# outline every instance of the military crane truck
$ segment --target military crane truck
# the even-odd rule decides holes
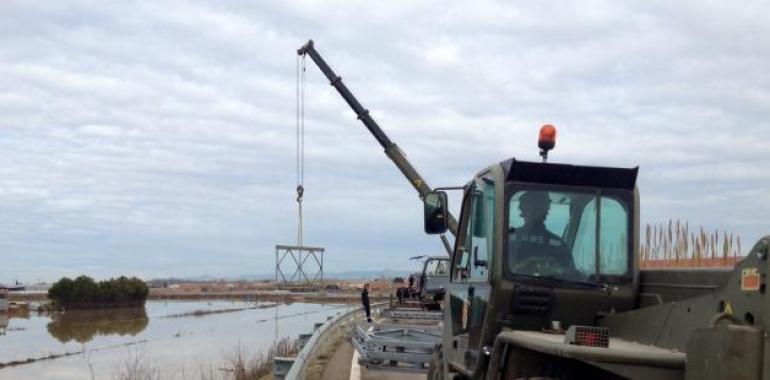
[[[483,169],[465,187],[452,259],[442,344],[435,351],[428,375],[430,379],[714,379],[770,379],[770,350],[768,332],[770,300],[765,292],[770,236],[760,240],[746,257],[732,269],[689,269],[639,270],[639,193],[636,183],[638,168],[620,168],[547,163],[547,151],[555,145],[555,128],[546,125],[541,132],[540,145],[543,162],[527,162],[512,158]],[[432,191],[424,196],[425,232],[438,234],[446,230],[447,195],[441,191]]]
[[[555,129],[543,128],[539,144],[544,162],[530,162],[512,158],[485,168],[464,185],[459,221],[449,212],[446,191],[430,188],[315,49],[312,40],[300,48],[297,54],[310,56],[424,200],[425,232],[443,236],[447,229],[455,235],[454,246],[448,248],[451,257],[450,278],[444,316],[443,342],[435,348],[428,372],[428,379],[770,379],[770,295],[766,294],[770,235],[757,242],[748,255],[732,269],[689,269],[639,270],[639,193],[636,183],[638,168],[620,168],[550,163],[545,159],[555,143]]]

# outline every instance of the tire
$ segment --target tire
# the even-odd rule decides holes
[[[443,365],[443,358],[442,345],[438,343],[434,348],[434,349],[428,369],[427,380],[444,380]]]

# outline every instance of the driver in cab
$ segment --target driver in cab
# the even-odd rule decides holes
[[[509,228],[509,266],[512,272],[516,273],[536,275],[546,275],[557,274],[574,270],[573,261],[565,242],[558,236],[547,229],[545,225],[545,221],[550,211],[551,201],[546,191],[528,191],[520,197],[519,207],[520,215],[524,222],[520,228]]]

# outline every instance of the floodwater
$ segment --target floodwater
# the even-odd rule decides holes
[[[311,332],[315,324],[346,310],[352,306],[340,305],[295,303],[289,304],[260,303],[240,301],[148,301],[144,308],[106,310],[74,311],[51,315],[27,315],[8,319],[3,333],[3,325],[7,320],[0,321],[0,364],[61,355],[65,356],[0,368],[0,379],[113,379],[128,362],[139,360],[160,372],[163,379],[199,378],[199,372],[216,373],[227,366],[227,359],[238,347],[252,355],[271,346],[274,341],[284,337],[297,338],[298,334]]]

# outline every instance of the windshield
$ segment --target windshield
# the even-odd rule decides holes
[[[427,261],[425,269],[425,274],[431,276],[448,276],[449,273],[448,268],[448,259],[431,259]]]
[[[520,190],[513,193],[508,200],[508,235],[507,270],[512,274],[576,281],[595,281],[600,277],[614,277],[627,275],[629,264],[629,207],[621,198],[594,193],[535,190]]]

